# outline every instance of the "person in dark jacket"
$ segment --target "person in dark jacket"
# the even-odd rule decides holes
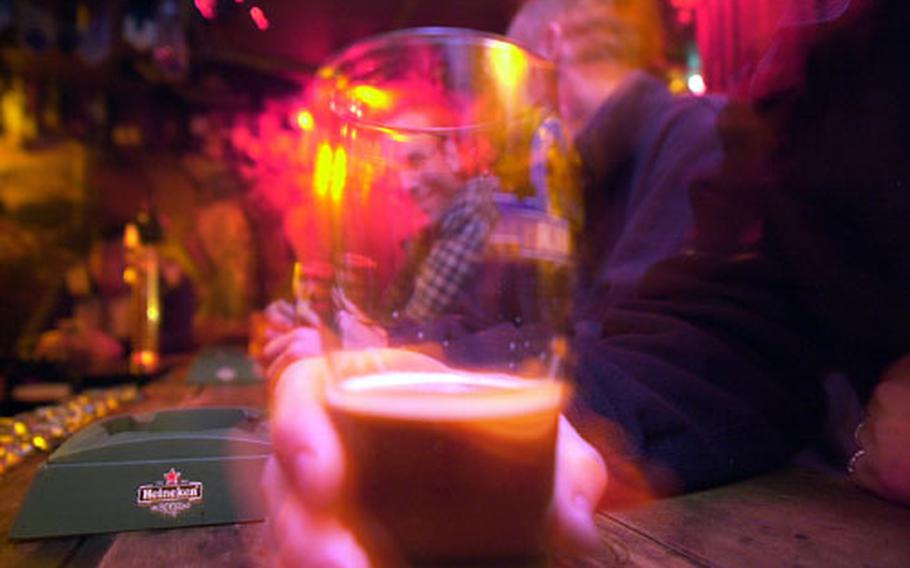
[[[803,35],[763,66],[768,75],[752,81],[761,90],[749,105],[731,105],[720,121],[727,153],[721,177],[692,187],[696,239],[691,252],[658,265],[644,277],[637,299],[612,306],[602,317],[603,335],[579,342],[576,363],[579,415],[593,415],[619,425],[628,438],[627,450],[661,494],[698,489],[769,471],[820,439],[826,411],[821,378],[834,370],[849,377],[861,399],[868,399],[885,370],[910,349],[910,297],[904,292],[910,268],[910,245],[905,222],[909,217],[910,133],[908,47],[902,35],[910,20],[906,3],[882,0],[852,3],[838,18],[787,32]],[[872,426],[858,437],[873,449],[854,460],[861,481],[894,499],[907,501],[908,450],[895,454],[894,433],[906,431],[908,410],[896,395],[885,404],[879,392],[869,408]],[[887,391],[900,395],[906,388],[906,372],[890,372]],[[779,73],[784,65],[802,73]],[[890,454],[891,473],[884,457],[872,454]]]
[[[635,296],[640,277],[656,262],[682,252],[692,235],[692,218],[687,189],[696,180],[708,177],[717,171],[723,152],[714,125],[725,100],[720,94],[703,97],[671,94],[664,79],[663,29],[657,2],[621,0],[528,0],[512,21],[507,35],[557,63],[560,111],[581,157],[584,211],[584,225],[580,241],[579,292],[575,298],[576,310],[588,322],[603,304]]]

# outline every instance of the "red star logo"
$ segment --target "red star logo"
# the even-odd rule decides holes
[[[173,466],[168,473],[167,471],[163,476],[165,479],[167,485],[176,485],[181,477],[181,473],[174,470]]]

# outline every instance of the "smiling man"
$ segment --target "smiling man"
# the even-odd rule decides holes
[[[497,217],[496,209],[491,198],[500,188],[496,177],[485,175],[468,176],[463,167],[459,149],[453,137],[432,133],[433,126],[444,124],[443,111],[420,110],[404,112],[389,122],[391,126],[402,131],[392,141],[389,149],[392,168],[396,170],[401,187],[430,221],[408,244],[406,266],[394,285],[387,304],[387,311],[395,320],[401,317],[423,322],[441,314],[451,307],[466,281],[476,269]]]

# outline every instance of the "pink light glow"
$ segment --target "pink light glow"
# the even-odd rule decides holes
[[[264,31],[268,29],[270,24],[262,9],[257,6],[250,7],[249,13],[255,24],[259,30]]]
[[[216,15],[216,10],[217,0],[194,0],[195,6],[202,16],[207,19],[210,20],[214,19]]]
[[[670,0],[670,3],[677,13],[676,12],[677,21],[683,25],[690,25],[694,20],[694,13],[702,2],[702,0]]]

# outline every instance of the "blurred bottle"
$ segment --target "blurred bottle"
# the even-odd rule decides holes
[[[127,257],[127,267],[123,278],[131,287],[131,335],[130,372],[134,374],[148,374],[157,370],[160,360],[159,339],[161,315],[161,307],[159,281],[159,261],[158,244],[161,239],[161,229],[155,215],[143,211],[134,222],[127,224],[124,233],[124,246]]]

